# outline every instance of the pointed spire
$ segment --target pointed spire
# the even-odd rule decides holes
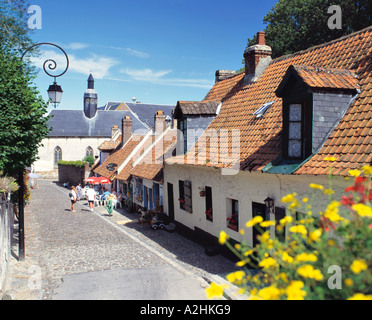
[[[88,79],[88,89],[94,89],[94,79],[92,73],[90,73],[90,75]]]

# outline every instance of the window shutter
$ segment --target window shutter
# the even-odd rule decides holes
[[[184,205],[185,211],[192,213],[192,196],[191,181],[184,181],[184,199],[185,203]]]

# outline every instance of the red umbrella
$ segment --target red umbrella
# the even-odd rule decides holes
[[[102,177],[92,177],[85,179],[84,182],[92,184],[111,184],[111,182],[108,178]]]

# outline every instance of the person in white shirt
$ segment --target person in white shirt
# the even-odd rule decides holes
[[[74,212],[75,212],[74,207],[75,204],[77,199],[76,189],[74,185],[73,187],[72,185],[70,194],[71,204],[71,211]]]
[[[93,210],[95,197],[96,195],[95,190],[94,190],[92,185],[90,185],[88,190],[87,193],[87,197],[89,205],[91,209],[92,212]]]

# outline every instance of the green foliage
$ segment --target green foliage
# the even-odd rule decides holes
[[[3,170],[5,174],[13,174],[19,170],[29,166],[37,160],[38,149],[41,145],[42,139],[49,133],[48,122],[49,117],[45,116],[47,111],[47,105],[43,100],[39,92],[32,82],[32,78],[29,73],[24,72],[23,65],[19,57],[9,52],[9,50],[0,48],[0,170]]]
[[[84,168],[86,163],[88,162],[86,161],[79,161],[81,160],[75,161],[66,161],[60,160],[62,161],[58,161],[58,165],[74,166],[75,167],[80,168]]]
[[[372,25],[372,2],[369,0],[362,0],[360,1],[348,0],[279,0],[269,13],[264,18],[264,22],[267,26],[265,30],[266,34],[266,43],[273,48],[273,58],[292,53],[333,40]],[[332,30],[328,28],[328,20],[332,15],[328,13],[328,8],[332,5],[339,5],[342,10],[342,30],[336,29]],[[248,39],[248,46],[255,44],[255,37]]]
[[[236,264],[244,269],[230,274],[226,277],[228,281],[240,287],[240,294],[247,294],[248,299],[274,300],[372,300],[372,173],[372,166],[365,166],[360,170],[350,170],[349,174],[355,177],[354,183],[345,189],[345,194],[339,200],[335,200],[331,180],[328,188],[317,184],[309,184],[313,191],[311,199],[307,198],[298,199],[296,193],[289,194],[282,198],[282,202],[287,205],[287,216],[279,221],[263,221],[262,216],[256,216],[246,224],[247,229],[256,228],[260,231],[259,242],[254,248],[249,248],[244,242],[233,247],[228,241],[228,236],[222,231],[219,240],[221,244],[226,244],[241,260]],[[319,202],[323,197],[327,197],[327,204],[320,212],[313,212],[312,203]],[[259,266],[262,270],[253,276],[247,266]],[[277,234],[283,234],[282,239],[274,236],[273,229],[267,231],[267,227],[274,227]],[[211,296],[219,293],[214,289]]]
[[[0,0],[0,46],[2,49],[6,48],[20,52],[24,52],[24,51],[33,44],[29,36],[30,30],[28,27],[28,17],[27,10],[29,6],[28,1],[22,0],[14,0],[10,1],[6,0]]]
[[[90,166],[90,167],[94,164],[95,160],[93,156],[92,155],[88,155],[84,157],[83,161],[88,162]]]

